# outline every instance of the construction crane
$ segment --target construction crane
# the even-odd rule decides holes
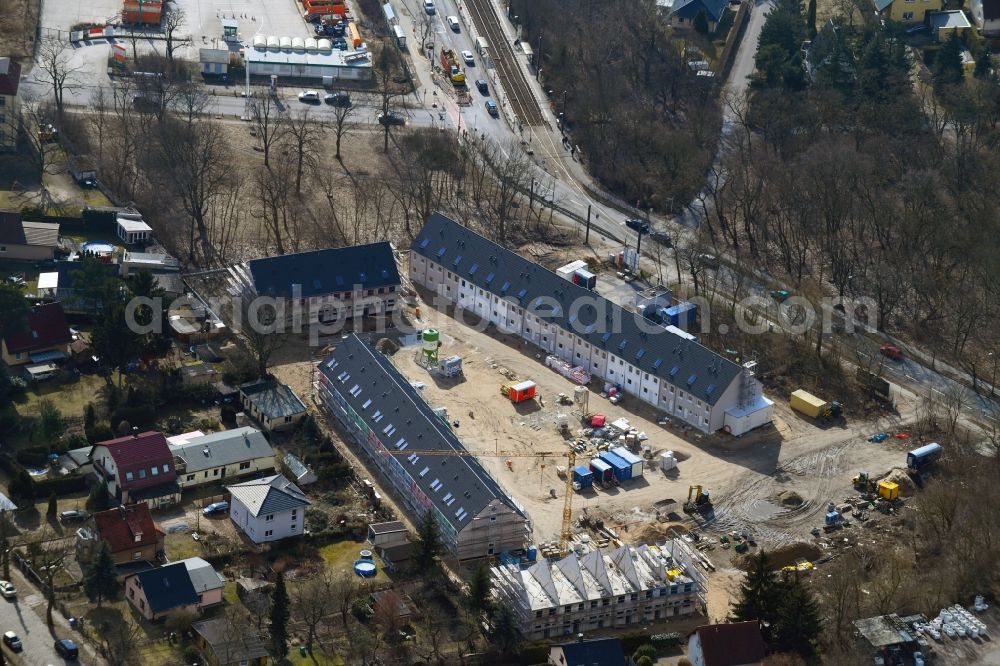
[[[572,450],[553,452],[526,452],[498,451],[488,452],[448,449],[391,451],[386,449],[385,452],[397,456],[408,456],[415,453],[419,456],[426,456],[487,457],[503,457],[508,458],[507,462],[508,468],[512,469],[510,458],[521,457],[543,458],[548,457],[562,457],[567,459],[565,494],[559,545],[560,557],[565,557],[569,552],[569,546],[572,530],[572,512],[573,480],[572,474],[576,460],[576,453]]]

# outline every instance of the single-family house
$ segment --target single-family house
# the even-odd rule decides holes
[[[193,557],[178,561],[185,566],[192,585],[199,597],[198,608],[202,609],[224,603],[223,595],[225,580],[207,561],[199,557]]]
[[[283,461],[285,467],[298,485],[307,485],[318,481],[317,476],[313,469],[292,453],[289,453],[284,456]]]
[[[8,366],[59,361],[69,358],[69,347],[73,338],[61,302],[34,305],[28,314],[25,329],[18,333],[7,335],[0,343],[0,350],[3,362]]]
[[[551,646],[548,661],[548,666],[629,666],[630,662],[626,657],[620,641],[616,637],[590,640],[579,640],[569,643]]]
[[[210,666],[265,666],[269,663],[270,655],[264,643],[252,627],[235,625],[224,617],[194,623],[191,629],[195,632],[198,649]]]
[[[714,33],[728,8],[728,0],[676,0],[671,6],[667,21],[670,26],[681,29],[693,29],[698,14],[704,13],[708,25],[709,33]]]
[[[261,380],[240,385],[240,401],[245,411],[269,432],[294,428],[306,415],[306,406],[290,387],[275,380]]]
[[[928,13],[940,11],[943,7],[943,0],[874,0],[874,7],[876,15],[883,21],[888,20],[906,24],[923,23]]]
[[[0,260],[45,261],[52,261],[59,246],[59,224],[27,221],[22,220],[19,212],[0,212]],[[0,114],[4,113],[2,107],[0,107]]]
[[[761,634],[759,621],[751,621],[700,626],[688,635],[688,651],[687,656],[693,666],[753,666],[761,663],[767,653],[767,646]]]
[[[76,552],[78,561],[88,562],[97,556],[103,543],[107,544],[112,557],[117,565],[130,565],[138,563],[154,563],[163,551],[164,541],[164,533],[155,525],[148,504],[139,503],[120,506],[109,510],[94,513],[86,525],[78,530],[76,536]]]
[[[951,10],[930,13],[928,20],[933,39],[937,42],[944,42],[953,34],[960,38],[965,36],[971,29],[972,25],[963,10]]]
[[[192,583],[186,565],[180,561],[165,566],[131,575],[125,582],[125,596],[141,615],[152,622],[163,619],[173,612],[199,612],[199,596]]]
[[[123,503],[148,502],[153,509],[172,505],[181,499],[174,459],[163,433],[150,431],[131,435],[94,444],[90,456],[98,483],[106,483],[109,495],[116,501]]]
[[[971,0],[970,10],[977,28],[984,36],[994,36],[1000,34],[1000,0]]]
[[[261,431],[250,426],[192,437],[175,444],[171,437],[170,446],[178,476],[178,481],[182,490],[205,484],[221,483],[251,475],[274,471],[276,467],[274,450]]]
[[[20,115],[18,91],[20,78],[21,68],[19,64],[9,57],[1,57],[0,62],[0,151],[9,151],[16,150],[20,123]]]
[[[231,494],[230,507],[230,518],[252,543],[260,544],[300,535],[304,532],[305,510],[310,503],[301,490],[281,474],[245,482],[226,487]]]
[[[123,242],[129,245],[143,245],[152,240],[152,229],[148,224],[144,222],[141,215],[137,213],[119,213],[116,220],[117,224],[117,235]]]

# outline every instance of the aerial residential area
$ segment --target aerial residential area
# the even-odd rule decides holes
[[[304,0],[197,3],[186,0],[4,1],[0,19],[0,663],[129,666],[405,666],[458,665],[649,666],[1000,664],[1000,544],[1000,396],[995,388],[1000,355],[1000,210],[991,193],[999,189],[1000,5],[989,0],[610,0]]]

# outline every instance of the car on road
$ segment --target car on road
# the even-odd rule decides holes
[[[436,8],[434,4],[433,0],[424,0],[424,10],[428,15],[432,15],[436,13]]]
[[[400,126],[405,125],[405,118],[400,114],[393,112],[386,114],[379,112],[377,118],[378,123],[386,126],[395,125]]]
[[[697,259],[698,263],[708,268],[715,269],[719,268],[720,263],[718,259],[715,255],[709,254],[698,254]]]
[[[460,24],[458,18],[455,16],[447,16],[446,21],[451,30],[457,33],[460,32]]]
[[[338,92],[328,93],[324,96],[325,103],[331,105],[347,107],[351,106],[351,99],[349,93],[342,91],[336,91]]]
[[[662,232],[654,231],[650,235],[651,240],[660,244],[667,248],[673,248],[673,243],[671,237],[667,234]]]
[[[19,652],[24,648],[21,640],[15,632],[11,631],[8,631],[3,634],[3,643],[9,647],[13,652]]]
[[[487,81],[483,79],[479,79],[475,81],[476,88],[484,95],[489,95],[489,90]]]
[[[320,95],[318,91],[314,90],[304,90],[298,94],[299,101],[306,103],[318,103],[320,100]]]
[[[86,520],[89,515],[85,512],[76,510],[66,510],[59,513],[59,518],[61,522],[80,522]]]
[[[210,504],[204,507],[202,513],[206,516],[214,515],[228,511],[229,507],[229,501],[218,501]]]
[[[485,105],[486,109],[489,114],[494,117],[498,117],[499,113],[497,104],[492,100],[486,100]]]
[[[879,353],[888,358],[895,361],[903,361],[903,352],[898,346],[888,344],[880,346]]]
[[[70,661],[78,659],[79,655],[79,651],[77,646],[73,640],[67,639],[60,639],[55,641],[54,646],[57,653],[65,659]]]
[[[461,56],[463,60],[467,66],[471,67],[475,66],[474,56],[472,52],[468,50],[461,51]]]
[[[5,598],[14,598],[18,595],[15,587],[10,581],[0,580],[0,594]]]
[[[641,233],[647,234],[650,233],[650,225],[647,221],[637,218],[630,218],[625,221],[626,226]]]

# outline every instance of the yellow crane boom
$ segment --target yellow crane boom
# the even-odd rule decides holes
[[[387,453],[398,456],[416,454],[420,456],[492,457],[514,458],[519,457],[543,458],[548,457],[562,457],[567,459],[565,495],[560,536],[560,556],[566,556],[569,552],[569,546],[572,530],[572,497],[573,493],[572,478],[572,473],[576,460],[576,453],[572,450],[553,452],[525,452],[503,451],[483,452],[463,450],[461,451],[450,449],[416,450],[392,451],[386,449]]]

